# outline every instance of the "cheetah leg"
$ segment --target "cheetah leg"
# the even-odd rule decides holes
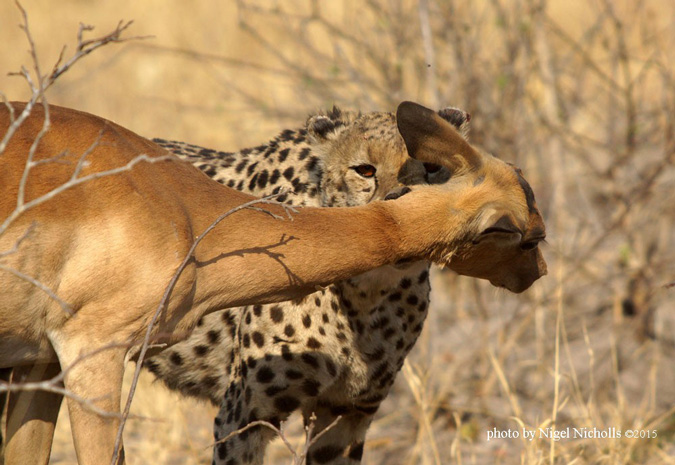
[[[259,416],[261,406],[255,405],[253,399],[247,405],[242,382],[238,381],[230,384],[219,412],[216,418],[214,428],[214,439],[218,441],[236,431],[257,420],[265,420],[278,427],[281,421],[285,420],[289,414],[282,415],[282,417],[276,416],[270,411]],[[237,435],[224,442],[217,444],[214,449],[213,460],[213,465],[229,465],[238,464],[262,465],[266,448],[269,442],[276,437],[276,433],[266,426],[256,426]]]
[[[7,408],[7,441],[4,452],[5,465],[22,464],[48,464],[50,456],[54,431],[62,399],[62,395],[41,391],[21,391],[10,393]],[[19,383],[36,382],[48,380],[58,375],[61,370],[59,363],[15,367],[13,373],[13,383]]]
[[[307,465],[327,464],[336,465],[356,465],[361,463],[366,433],[374,415],[351,409],[344,412],[340,409],[318,406],[311,409],[302,409],[306,424],[313,413],[316,417],[315,423],[315,434],[325,429],[341,414],[339,422],[328,431],[310,448],[307,459]]]

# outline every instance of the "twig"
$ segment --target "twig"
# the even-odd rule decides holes
[[[51,298],[56,301],[63,310],[63,311],[69,315],[73,315],[73,312],[69,304],[68,304],[56,295],[56,293],[48,287],[39,281],[34,278],[19,271],[13,268],[0,263],[0,270],[8,272],[23,280],[28,282],[38,288],[44,292]]]
[[[42,129],[31,147],[22,177],[20,182],[16,208],[5,220],[0,227],[0,236],[4,233],[15,220],[28,210],[49,200],[66,190],[88,181],[129,171],[138,163],[142,161],[153,163],[175,159],[170,155],[152,158],[144,154],[137,156],[121,167],[90,174],[82,177],[78,177],[85,163],[85,159],[94,149],[98,144],[102,136],[103,130],[94,142],[80,157],[73,173],[68,181],[39,197],[25,203],[24,194],[29,172],[31,168],[47,161],[58,161],[63,154],[58,155],[47,160],[33,161],[32,158],[35,152],[37,145],[36,141],[45,133],[49,124],[48,116],[48,107],[45,107],[45,122]],[[8,272],[36,286],[57,302],[67,314],[73,315],[71,307],[61,299],[50,288],[29,275],[0,263],[0,270]],[[15,243],[13,248],[0,254],[1,259],[8,255],[17,251],[20,244],[27,236],[28,230]],[[33,230],[34,222],[29,229]],[[16,119],[15,124],[20,121]]]
[[[95,50],[109,43],[120,43],[148,38],[150,36],[135,36],[124,38],[120,37],[133,23],[133,21],[120,21],[113,31],[98,38],[86,40],[83,39],[83,31],[93,31],[93,27],[80,24],[77,36],[76,52],[62,64],[65,48],[61,52],[49,75],[44,76],[40,69],[36,46],[29,28],[28,17],[26,11],[17,0],[15,0],[16,6],[20,11],[24,22],[19,26],[23,30],[30,47],[29,51],[33,62],[35,78],[32,77],[26,68],[22,66],[21,71],[9,74],[23,76],[31,89],[31,97],[26,106],[18,118],[14,119],[13,111],[10,111],[12,123],[0,143],[0,155],[1,155],[15,132],[30,114],[35,104],[42,98],[43,105],[47,105],[44,95],[46,90],[62,75],[70,69],[75,63]]]
[[[84,360],[94,356],[104,351],[122,347],[129,347],[128,343],[123,344],[119,343],[110,343],[97,349],[78,356],[71,364],[61,370],[59,374],[48,380],[36,382],[18,383],[5,382],[0,380],[0,392],[39,391],[49,392],[61,395],[72,399],[83,405],[88,409],[97,414],[107,418],[121,418],[121,413],[112,412],[101,409],[95,405],[95,401],[100,399],[89,399],[83,398],[66,389],[61,386],[68,372]],[[133,419],[151,420],[148,418],[134,415]]]
[[[316,444],[321,437],[335,427],[342,418],[342,415],[337,416],[327,427],[320,431],[317,435],[312,435],[315,427],[316,416],[313,412],[309,419],[309,423],[305,428],[305,442],[301,452],[299,453],[288,440],[283,432],[283,422],[280,423],[280,428],[267,421],[261,420],[254,421],[239,429],[231,432],[226,436],[206,447],[214,447],[219,444],[224,443],[250,429],[259,426],[263,426],[272,430],[282,441],[292,456],[294,465],[301,465],[305,463],[310,449]]]
[[[131,345],[128,343],[110,343],[93,350],[80,355],[68,366],[62,369],[60,373],[48,381],[53,384],[60,383],[62,382],[69,371],[75,366],[85,359],[92,357],[104,351],[117,348],[127,348]],[[3,384],[0,382],[0,392],[6,391],[10,389],[2,388]],[[17,391],[21,389],[13,389]],[[6,385],[9,383],[3,383]]]
[[[61,57],[54,66],[48,78],[48,84],[45,90],[61,75],[69,69],[75,62],[99,48],[109,43],[121,43],[133,40],[141,40],[153,37],[151,36],[134,36],[126,38],[121,38],[122,33],[132,25],[134,21],[129,21],[125,22],[121,20],[113,31],[101,37],[87,40],[83,40],[83,32],[94,30],[92,26],[80,24],[77,36],[78,41],[75,54],[62,65],[60,65]]]
[[[294,453],[295,451],[292,446],[283,433],[280,428],[278,428],[270,422],[262,420],[258,420],[252,422],[241,428],[228,434],[228,435],[212,444],[208,445],[209,448],[222,443],[226,442],[236,436],[252,428],[259,426],[263,426],[268,428],[275,432],[279,436],[286,446],[291,453]]]
[[[35,81],[26,68],[22,67],[18,74],[24,77],[32,91],[31,98],[27,103],[18,118],[15,117],[14,110],[3,96],[4,103],[9,109],[11,123],[0,143],[0,155],[2,155],[14,134],[23,123],[30,115],[35,104],[41,99],[44,109],[44,119],[43,126],[31,144],[18,189],[16,208],[4,221],[0,227],[0,236],[4,233],[12,222],[28,209],[47,201],[65,190],[85,182],[105,176],[117,174],[130,169],[139,161],[158,162],[172,157],[160,157],[151,159],[145,155],[138,156],[122,167],[105,171],[82,177],[78,177],[84,164],[84,158],[93,151],[102,137],[102,132],[97,139],[82,155],[69,181],[38,198],[26,203],[25,198],[25,190],[29,173],[34,166],[45,163],[59,160],[64,154],[60,154],[47,160],[33,161],[39,143],[50,127],[49,106],[44,94],[51,85],[76,62],[96,49],[111,42],[121,42],[141,37],[135,37],[122,39],[121,34],[133,23],[120,21],[114,31],[99,38],[88,40],[83,40],[83,31],[94,29],[89,26],[79,25],[77,51],[66,63],[60,66],[63,56],[63,51],[49,76],[43,76],[40,69],[36,46],[30,31],[27,13],[17,0],[15,2],[22,15],[23,23],[19,26],[24,32],[28,41],[35,74]]]
[[[310,417],[310,423],[306,427],[306,438],[302,453],[296,457],[296,465],[301,465],[306,462],[311,447],[315,445],[321,437],[327,433],[339,423],[343,416],[339,415],[325,428],[315,435],[313,433],[315,425],[316,417],[315,413],[312,413]]]
[[[15,242],[12,248],[6,251],[0,253],[0,259],[15,253],[18,251],[21,244],[30,234],[34,228],[36,223],[33,221],[27,229],[24,232]]]
[[[1,92],[0,93],[0,100],[2,100],[3,105],[6,107],[9,113],[10,120],[10,124],[12,124],[15,120],[15,115],[14,108],[10,104],[5,94]],[[0,153],[2,153],[1,150]]]
[[[94,400],[83,398],[64,388],[53,384],[51,379],[46,381],[22,383],[18,384],[6,383],[0,380],[0,392],[14,392],[37,391],[48,392],[61,395],[74,400],[89,410],[103,417],[110,418],[119,418],[121,414],[107,411],[96,406]]]
[[[122,173],[130,170],[137,164],[141,162],[145,162],[153,164],[159,162],[171,160],[175,160],[175,156],[171,155],[156,157],[149,157],[145,153],[137,156],[124,165],[120,167],[94,173],[78,178],[71,177],[69,181],[41,196],[28,202],[19,205],[0,226],[0,234],[4,233],[11,223],[13,221],[26,211],[51,199],[57,195],[69,189],[89,181]]]
[[[31,144],[20,182],[17,197],[17,210],[24,204],[25,198],[25,190],[29,173],[33,166],[34,166],[33,159],[39,143],[49,129],[51,124],[49,107],[45,98],[42,99],[44,110],[44,120],[43,125]],[[12,214],[0,227],[0,235],[4,232],[11,222]]]

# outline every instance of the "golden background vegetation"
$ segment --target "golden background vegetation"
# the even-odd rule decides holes
[[[61,78],[49,92],[49,102],[104,116],[146,137],[164,137],[230,151],[262,143],[282,129],[301,126],[310,112],[336,104],[349,109],[394,111],[400,101],[410,99],[431,107],[458,106],[472,113],[472,142],[522,168],[532,185],[547,223],[549,274],[522,296],[511,296],[481,283],[437,270],[433,277],[432,308],[425,330],[369,432],[364,462],[385,464],[492,463],[675,464],[675,289],[668,286],[675,281],[675,3],[659,1],[430,0],[238,1],[119,0],[114,2],[23,0],[43,69],[50,69],[63,46],[74,47],[79,22],[96,26],[93,36],[112,30],[120,19],[135,20],[130,34],[153,37],[109,46],[92,54]],[[178,464],[210,462],[212,408],[172,394],[145,376],[133,412],[155,420],[134,420],[125,432],[128,463]],[[11,1],[0,2],[0,90],[11,100],[27,99],[30,94],[23,80],[6,74],[31,63],[19,11]],[[657,439],[501,440],[486,442],[486,431],[553,426],[657,430]],[[56,464],[76,463],[64,411],[51,460]],[[289,463],[281,445],[274,445],[267,456],[268,463]],[[289,438],[301,440],[301,428],[294,422],[288,428]]]

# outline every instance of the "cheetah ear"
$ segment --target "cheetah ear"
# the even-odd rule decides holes
[[[481,156],[460,134],[455,127],[434,111],[413,102],[403,102],[398,107],[396,117],[399,131],[405,143],[409,156],[425,163],[431,163],[448,168],[451,173],[476,170],[482,165]]]
[[[328,139],[331,133],[335,132],[335,121],[331,120],[328,116],[322,115],[317,115],[309,118],[307,122],[307,128],[308,134],[318,140]]]
[[[306,128],[309,136],[317,142],[323,142],[334,139],[344,129],[348,122],[348,115],[344,113],[340,108],[334,106],[330,111],[310,116],[306,123]]]
[[[454,126],[457,131],[461,134],[464,139],[468,139],[470,128],[471,115],[465,111],[455,107],[445,107],[437,112],[439,116]]]

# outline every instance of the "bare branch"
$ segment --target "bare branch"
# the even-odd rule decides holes
[[[34,68],[39,82],[42,75],[40,71],[39,61],[37,55],[35,44],[31,33],[29,28],[28,17],[26,11],[22,6],[18,0],[15,0],[15,4],[20,11],[22,16],[23,24],[19,26],[24,32],[29,43],[29,52],[30,52]]]
[[[294,465],[301,465],[305,463],[310,449],[316,444],[321,437],[337,425],[343,416],[338,416],[325,428],[316,435],[313,434],[316,420],[316,416],[313,412],[309,418],[309,422],[305,427],[305,441],[300,453],[288,440],[283,431],[284,422],[280,422],[280,428],[267,421],[261,420],[254,421],[239,429],[231,432],[226,436],[207,446],[211,448],[219,444],[224,443],[237,436],[255,427],[262,426],[270,429],[281,439],[287,449],[292,455]]]
[[[98,172],[78,178],[71,177],[69,181],[41,196],[28,202],[19,205],[0,226],[0,234],[4,233],[12,222],[27,210],[50,200],[57,195],[67,190],[84,183],[97,179],[122,173],[130,170],[137,164],[141,162],[154,163],[171,160],[175,160],[174,156],[170,155],[158,157],[149,157],[145,153],[137,156],[124,165],[120,167]]]
[[[313,412],[310,418],[310,422],[306,429],[306,438],[304,447],[302,453],[299,458],[302,459],[297,462],[300,465],[305,462],[306,459],[312,446],[316,444],[321,437],[327,433],[338,424],[342,417],[343,416],[339,415],[325,428],[315,435],[313,435],[314,428],[315,426],[316,416]]]
[[[91,26],[80,24],[77,36],[78,41],[75,54],[69,59],[64,64],[60,65],[61,59],[58,60],[47,79],[47,83],[43,90],[46,90],[61,75],[65,72],[77,61],[99,48],[110,43],[121,43],[133,40],[140,40],[149,38],[153,36],[134,36],[126,38],[121,37],[122,33],[132,25],[133,21],[125,22],[121,20],[113,31],[98,38],[83,40],[83,33],[95,29]]]
[[[1,92],[0,93],[0,100],[1,98],[3,104],[7,109],[9,113],[10,121],[10,125],[14,123],[15,119],[15,114],[13,106],[10,104],[5,94]],[[1,155],[2,151],[0,151]]]
[[[40,160],[33,161],[33,166],[36,166],[44,164],[54,163],[65,164],[70,164],[70,162],[61,160],[68,155],[68,151],[64,150],[56,156]]]
[[[79,396],[61,386],[53,384],[52,380],[38,382],[31,382],[15,384],[0,381],[0,392],[39,391],[48,392],[61,395],[65,397],[70,398],[82,405],[87,409],[103,417],[110,418],[119,418],[121,414],[101,409],[97,407],[94,401],[98,399],[87,399]]]
[[[17,208],[23,206],[25,198],[25,189],[29,173],[32,167],[34,166],[33,159],[39,143],[51,126],[49,107],[45,98],[42,99],[44,110],[44,121],[41,129],[32,142],[27,159],[19,186],[17,197]],[[4,231],[3,227],[0,227],[0,233],[1,235]]]
[[[171,155],[151,158],[144,154],[137,156],[121,167],[94,173],[82,177],[78,177],[84,165],[86,156],[91,153],[98,144],[102,136],[102,131],[96,140],[80,157],[70,180],[39,197],[28,202],[24,202],[24,193],[29,170],[40,163],[48,161],[58,161],[63,154],[59,154],[55,157],[37,162],[31,161],[37,145],[35,141],[31,147],[22,178],[20,182],[16,208],[5,220],[0,227],[0,235],[4,233],[14,220],[28,210],[49,200],[68,189],[89,181],[131,170],[137,163],[144,161],[151,163],[176,159]],[[67,314],[72,315],[72,310],[70,306],[56,295],[54,291],[34,278],[11,267],[0,264],[0,270],[8,272],[36,286],[57,302]],[[28,233],[27,231],[16,241],[14,246],[10,250],[0,254],[1,259],[12,253],[16,252]],[[36,139],[46,132],[45,126],[49,126],[47,116],[43,127]],[[45,111],[48,116],[48,108],[46,107]],[[28,229],[32,230],[33,225]]]
[[[68,390],[63,387],[63,381],[68,372],[84,360],[94,356],[104,351],[122,347],[129,347],[128,343],[123,344],[117,343],[111,343],[94,350],[86,353],[79,356],[68,366],[62,369],[61,373],[50,379],[37,382],[11,383],[0,380],[0,392],[37,391],[49,392],[61,395],[72,399],[83,405],[87,409],[101,416],[108,418],[121,418],[120,413],[103,410],[96,406],[95,402],[101,399],[89,399],[81,397]],[[133,419],[152,420],[149,418],[138,416],[133,416]]]
[[[30,283],[38,288],[47,294],[51,298],[55,300],[68,315],[72,315],[73,313],[71,307],[65,302],[56,295],[55,292],[37,280],[11,267],[5,266],[7,265],[0,264],[0,270],[8,272],[16,276],[21,279]]]
[[[30,234],[33,230],[35,226],[35,222],[32,222],[28,228],[24,232],[16,241],[12,248],[4,252],[0,252],[0,259],[1,259],[17,252],[21,244]]]
[[[223,438],[208,446],[206,446],[210,448],[214,446],[228,441],[234,437],[255,427],[259,426],[263,426],[270,429],[276,433],[281,439],[292,454],[294,454],[295,450],[285,436],[280,428],[278,428],[270,422],[262,420],[258,420],[253,422],[252,422],[241,428],[237,430],[232,432]]]
[[[76,52],[62,64],[65,51],[65,47],[61,52],[49,75],[44,77],[40,68],[36,46],[30,31],[27,13],[18,0],[14,0],[21,13],[23,21],[20,27],[24,32],[29,45],[29,51],[32,59],[35,77],[31,76],[30,72],[23,66],[19,72],[11,73],[9,75],[20,75],[25,79],[31,90],[31,96],[20,116],[15,121],[13,110],[10,110],[12,124],[11,124],[0,143],[0,156],[4,151],[9,141],[17,129],[30,114],[35,104],[42,99],[46,108],[47,104],[44,93],[59,77],[70,69],[75,63],[95,50],[110,43],[122,43],[127,41],[144,39],[151,36],[134,36],[126,38],[120,36],[132,25],[134,21],[120,21],[113,31],[98,38],[83,40],[83,32],[93,30],[91,26],[80,25],[77,36]],[[5,100],[5,105],[9,104]]]
[[[15,119],[14,114],[15,114],[13,108],[9,102],[5,102],[5,105],[11,108],[10,113],[12,122],[0,142],[0,156],[3,154],[9,142],[16,131],[23,123],[27,119],[31,112],[33,107],[37,101],[39,92],[33,92],[31,99],[26,104],[19,117]],[[33,88],[29,74],[26,79]]]

